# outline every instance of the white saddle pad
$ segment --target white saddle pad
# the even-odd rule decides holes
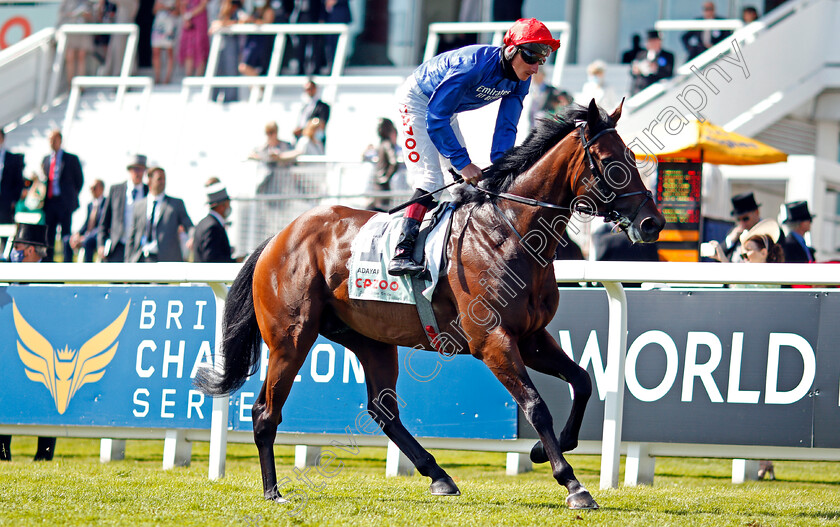
[[[349,297],[354,299],[375,300],[415,305],[410,276],[392,276],[387,273],[388,266],[395,249],[401,231],[402,217],[380,213],[373,216],[362,228],[352,243],[348,285]],[[426,239],[424,251],[427,264],[432,280],[421,293],[430,301],[440,274],[440,267],[446,240],[446,232],[452,208],[447,208]]]

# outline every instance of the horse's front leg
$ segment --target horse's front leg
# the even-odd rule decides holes
[[[538,392],[528,374],[517,343],[511,335],[501,328],[495,328],[484,340],[478,354],[502,384],[506,387],[522,410],[528,420],[535,429],[544,447],[545,452],[551,464],[554,478],[569,491],[566,501],[567,505],[573,509],[591,509],[599,507],[590,494],[576,478],[573,470],[562,454],[562,450],[553,430],[553,420],[547,405]]]
[[[559,378],[571,384],[574,395],[570,415],[559,437],[561,449],[564,453],[575,449],[578,445],[579,433],[587,404],[592,392],[592,384],[588,373],[571,359],[561,348],[545,328],[537,333],[520,342],[520,352],[524,362],[527,366],[539,372]],[[541,443],[537,443],[531,453],[531,460],[536,463],[543,463],[549,460]]]

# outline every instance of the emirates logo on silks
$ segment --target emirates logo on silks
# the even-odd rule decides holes
[[[65,345],[63,349],[54,349],[50,342],[33,328],[24,318],[13,300],[13,313],[15,326],[18,334],[17,349],[20,358],[25,367],[25,373],[29,380],[42,383],[49,389],[60,415],[66,411],[71,399],[83,385],[97,382],[103,377],[106,367],[114,357],[118,346],[117,338],[122,330],[127,317],[130,305],[130,300],[121,314],[107,327],[89,340],[79,350],[73,350]]]

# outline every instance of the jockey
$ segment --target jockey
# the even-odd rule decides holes
[[[532,18],[516,20],[503,38],[504,46],[473,45],[441,54],[420,65],[398,90],[397,95],[404,137],[404,151],[408,177],[416,188],[413,199],[443,186],[444,177],[441,163],[456,168],[463,176],[465,182],[475,185],[481,178],[482,172],[470,159],[458,126],[457,113],[479,108],[501,99],[492,142],[491,161],[495,162],[514,145],[524,97],[529,92],[530,78],[560,44],[542,22]],[[401,234],[388,270],[390,275],[419,274],[424,270],[424,263],[414,261],[412,255],[421,222],[425,213],[434,203],[433,196],[409,206],[404,214]]]

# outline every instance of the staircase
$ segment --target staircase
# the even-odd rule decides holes
[[[690,119],[702,117],[727,129],[749,136],[754,136],[788,115],[813,111],[801,106],[828,89],[840,87],[840,43],[837,38],[837,31],[840,26],[840,3],[836,0],[801,0],[790,2],[778,8],[762,19],[740,29],[727,39],[680,68],[674,78],[667,82],[652,86],[630,99],[627,104],[630,114],[618,125],[625,138],[634,137],[651,146],[664,134],[674,135],[678,125],[675,115]]]

